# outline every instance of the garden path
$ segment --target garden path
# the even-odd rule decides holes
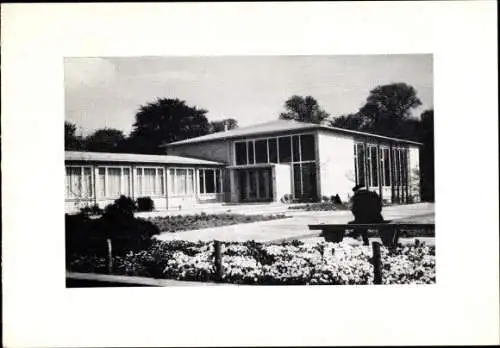
[[[196,241],[200,240],[205,241],[217,239],[223,241],[244,241],[248,240],[263,241],[269,241],[295,238],[299,239],[318,238],[319,232],[309,230],[307,225],[312,224],[326,223],[329,224],[342,224],[354,219],[350,211],[299,211],[289,210],[285,212],[288,218],[268,221],[226,226],[179,232],[175,233],[167,232],[161,234],[155,237],[160,240],[181,240]],[[420,204],[402,205],[385,207],[382,212],[383,217],[387,220],[400,219],[410,222],[416,219],[426,219],[422,222],[430,223],[434,222],[434,204],[428,203],[418,203]]]

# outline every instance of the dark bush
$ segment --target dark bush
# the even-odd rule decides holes
[[[129,216],[133,216],[133,212],[137,211],[137,205],[135,201],[131,198],[123,195],[116,200],[115,200],[114,204],[108,205],[105,209],[105,213],[113,214],[117,214]]]
[[[106,212],[97,222],[97,228],[105,238],[110,238],[112,242],[114,254],[123,254],[129,251],[136,251],[148,248],[152,242],[151,237],[159,233],[159,229],[152,223],[143,219],[120,213],[114,211],[111,213]]]
[[[95,255],[106,255],[106,239],[99,231],[98,220],[89,219],[86,215],[81,213],[76,215],[65,215],[65,234],[66,254],[68,257],[72,254]]]
[[[81,213],[88,216],[91,215],[102,215],[104,211],[104,210],[100,208],[97,204],[95,204],[91,206],[86,206],[80,209],[80,213]]]
[[[111,205],[107,206],[103,215],[97,220],[90,219],[83,214],[71,215],[66,215],[66,250],[68,256],[72,254],[104,256],[107,256],[107,238],[111,239],[112,245],[112,251],[114,255],[123,255],[130,251],[138,251],[150,247],[152,242],[151,237],[161,231],[152,223],[143,219],[135,218],[133,214],[135,202],[129,198],[122,196]]]
[[[149,197],[141,197],[137,199],[137,210],[140,211],[153,211],[154,209],[154,201]]]

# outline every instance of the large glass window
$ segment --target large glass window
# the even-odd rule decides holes
[[[93,183],[91,171],[90,167],[71,166],[67,166],[66,169],[66,191],[65,189],[66,198],[71,199],[88,198],[93,197]]]
[[[99,181],[98,189],[98,193],[99,197],[105,197],[106,195],[106,179],[105,181],[106,173],[106,169],[104,168],[99,168],[98,171],[98,183]]]
[[[165,179],[162,168],[136,168],[137,180],[137,194],[141,196],[160,196],[165,194]]]
[[[215,175],[216,191],[217,192],[219,193],[222,192],[222,176],[221,171],[220,169],[215,171]]]
[[[200,194],[207,194],[220,193],[222,192],[221,173],[221,169],[199,169],[199,184],[200,182],[199,190]]]
[[[399,186],[401,182],[400,177],[401,172],[400,161],[400,153],[399,149],[395,149],[393,150],[394,158],[394,175],[395,183],[393,183],[397,186]]]
[[[365,184],[365,159],[364,146],[362,143],[358,143],[354,145],[355,159],[355,168],[356,184],[364,186]]]
[[[287,136],[286,137],[282,137],[278,138],[279,146],[279,162],[282,163],[287,163],[292,161],[291,148],[291,137]]]
[[[136,169],[137,179],[137,194],[141,196],[154,196],[165,195],[164,180],[164,172],[162,168],[154,168],[142,167]]]
[[[254,164],[254,142],[252,141],[248,141],[247,144],[248,160],[248,164]]]
[[[182,195],[188,194],[187,193],[187,169],[177,169],[176,171],[174,183],[175,187],[175,194]]]
[[[203,193],[215,193],[215,177],[214,170],[206,170],[204,171],[205,177],[205,192]]]
[[[391,178],[390,163],[389,148],[382,148],[381,151],[382,157],[381,161],[382,167],[383,180],[382,178],[383,184],[383,186],[390,186],[391,184]]]
[[[108,168],[107,175],[107,196],[112,197],[118,196],[122,193],[121,188],[121,168]]]
[[[402,171],[401,169],[402,175],[402,184],[403,186],[407,185],[408,169],[408,153],[407,149],[403,149],[405,148],[401,149],[401,163]]]
[[[269,156],[269,162],[272,163],[278,163],[278,155],[277,142],[276,138],[270,138],[269,140],[268,138]]]
[[[263,139],[265,140],[256,140],[255,143],[255,155],[256,163],[268,163],[268,155],[267,144],[267,140]]]
[[[316,190],[316,166],[314,162],[307,163],[301,163],[302,179],[303,184],[302,187],[302,192],[303,196],[308,197],[315,197],[317,193]]]
[[[123,183],[122,191],[125,196],[130,196],[130,185],[127,183],[130,183],[131,179],[131,177],[130,172],[131,174],[130,168],[123,168],[123,179],[124,185]]]
[[[294,194],[296,198],[306,197],[308,198],[312,198],[316,197],[316,167],[314,162],[309,162],[307,163],[298,163],[294,164],[293,168],[294,182]]]
[[[315,159],[315,142],[314,135],[312,134],[307,134],[303,135],[300,135],[301,147],[301,160],[304,161],[314,161]]]
[[[301,171],[301,167],[300,163],[298,163],[293,165],[293,175],[294,191],[294,195],[297,199],[298,198],[302,196],[302,182]]]
[[[235,142],[235,153],[236,165],[242,165],[259,163],[295,163],[311,161],[315,161],[315,140],[313,134],[296,135],[275,137],[263,139],[240,141]]]
[[[301,161],[300,150],[300,137],[298,136],[293,136],[292,139],[292,148],[293,162],[299,162]]]
[[[374,145],[370,145],[366,148],[368,149],[369,166],[370,170],[369,177],[369,186],[372,187],[377,187],[379,182],[378,179],[379,175],[378,170],[379,160],[378,162],[377,147]]]
[[[243,165],[247,164],[247,143],[245,142],[238,142],[235,144],[236,160],[236,164],[239,165]]]
[[[100,197],[106,197],[113,198],[118,197],[121,195],[129,196],[131,191],[131,183],[130,168],[126,167],[99,167],[97,176],[98,180],[98,193]]]
[[[194,169],[171,168],[169,171],[169,194],[174,195],[179,195],[183,196],[188,195],[192,195],[194,192]]]

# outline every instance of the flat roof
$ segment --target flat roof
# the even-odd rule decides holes
[[[422,143],[404,139],[390,137],[364,132],[345,129],[318,124],[301,122],[290,120],[276,120],[269,122],[263,123],[210,134],[162,145],[165,147],[188,144],[221,140],[226,140],[250,136],[258,134],[261,135],[273,133],[314,130],[323,130],[340,134],[359,136],[363,136],[372,138],[381,139],[417,145],[423,145]]]
[[[94,152],[74,151],[65,151],[65,161],[83,161],[106,162],[148,163],[165,164],[203,165],[224,165],[223,163],[188,157],[184,157],[172,155],[150,155],[142,154],[120,153]]]

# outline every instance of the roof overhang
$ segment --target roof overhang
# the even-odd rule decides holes
[[[142,154],[120,153],[89,152],[75,151],[65,151],[65,161],[84,162],[115,163],[143,163],[156,164],[179,165],[205,165],[224,166],[224,163],[189,157],[170,155],[146,155]]]

